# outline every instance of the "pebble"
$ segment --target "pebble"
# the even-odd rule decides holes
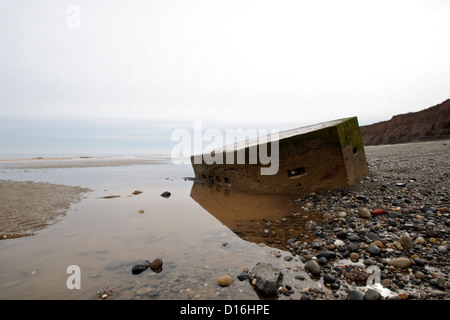
[[[376,290],[372,289],[369,289],[365,292],[363,300],[381,300],[382,298],[382,296],[380,292]]]
[[[321,268],[319,264],[314,260],[309,260],[304,266],[305,271],[310,273],[314,276],[316,276],[320,275],[321,271]]]
[[[347,299],[350,300],[363,300],[364,298],[364,294],[356,290],[353,290],[348,294]]]
[[[151,288],[149,287],[143,287],[139,289],[136,292],[137,295],[144,295],[150,292],[151,290]]]
[[[167,191],[166,191],[162,193],[161,196],[161,197],[168,198],[171,196],[171,193]]]
[[[423,245],[421,244],[425,243],[425,239],[422,237],[420,236],[416,238],[414,242],[418,245]]]
[[[408,249],[412,249],[414,246],[413,242],[410,237],[410,236],[406,234],[402,236],[398,241],[402,246],[403,248]]]
[[[446,254],[448,251],[447,247],[442,245],[439,245],[437,249],[439,253],[444,254]]]
[[[217,280],[217,284],[222,287],[226,287],[230,285],[234,282],[234,279],[229,275],[223,275]]]
[[[379,255],[381,251],[379,247],[376,245],[371,245],[367,248],[367,252],[368,252],[372,255]]]
[[[150,266],[151,270],[156,271],[158,271],[157,272],[162,270],[163,262],[161,258],[155,258],[150,264]]]
[[[410,267],[412,263],[410,259],[403,257],[399,257],[401,258],[394,258],[388,261],[387,260],[387,264],[396,268],[400,268],[401,269]]]
[[[359,254],[358,254],[354,252],[350,253],[349,257],[351,261],[355,262],[359,261],[360,257]]]
[[[362,208],[361,210],[360,208],[359,216],[362,218],[370,218],[371,216],[370,210],[367,208]]]
[[[328,273],[324,275],[323,278],[323,279],[325,283],[329,283],[330,284],[335,282],[336,280],[334,276],[330,274],[329,275]]]
[[[383,215],[387,213],[388,212],[384,209],[374,209],[376,210],[372,210],[371,213],[370,211],[371,215],[376,216]]]

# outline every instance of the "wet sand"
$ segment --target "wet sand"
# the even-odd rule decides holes
[[[79,202],[85,194],[92,190],[86,188],[29,181],[0,180],[0,240],[35,235],[37,231],[43,229],[56,222],[65,215],[71,204]]]

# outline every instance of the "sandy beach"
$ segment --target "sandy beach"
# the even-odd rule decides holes
[[[31,235],[53,223],[64,216],[72,203],[79,202],[85,193],[91,191],[86,188],[28,181],[0,180],[0,239],[5,239]]]

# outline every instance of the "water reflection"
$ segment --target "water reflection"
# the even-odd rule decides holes
[[[192,186],[190,196],[194,200],[202,207],[213,216],[241,238],[247,241],[258,243],[262,242],[270,246],[285,249],[287,239],[300,236],[305,233],[304,226],[305,222],[310,218],[308,214],[304,212],[296,205],[293,197],[280,195],[261,195],[249,194],[232,190],[226,187],[214,184],[194,182]]]

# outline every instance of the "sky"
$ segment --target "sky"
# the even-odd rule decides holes
[[[173,131],[182,128],[192,132],[195,122],[201,122],[203,129],[213,128],[224,131],[229,128],[286,130],[336,119],[357,116],[361,126],[390,119],[393,115],[422,110],[450,98],[450,0],[379,0],[373,1],[351,0],[276,0],[126,0],[38,0],[0,0],[0,154],[32,153],[109,154],[169,154],[176,143],[170,138]]]

